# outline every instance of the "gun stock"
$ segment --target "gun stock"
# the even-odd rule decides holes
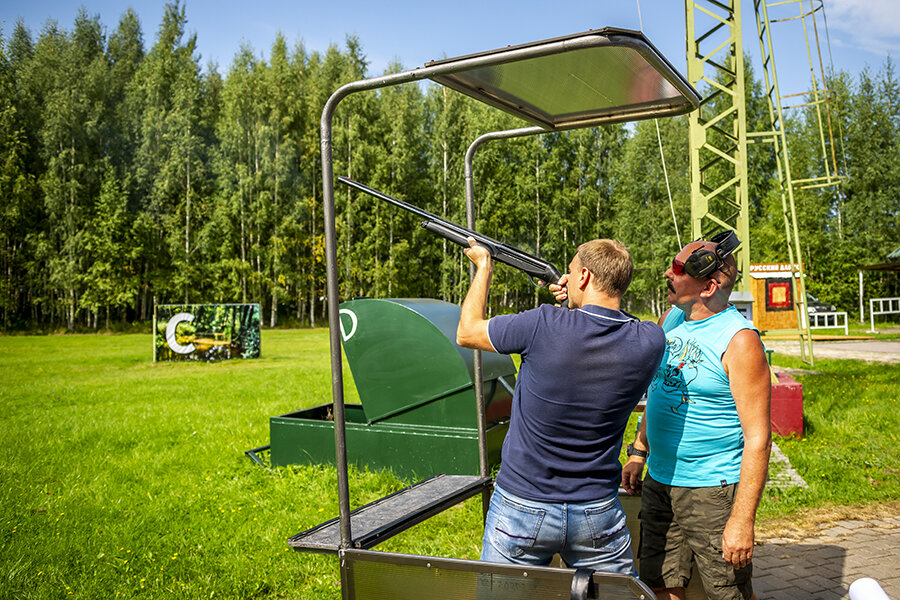
[[[560,271],[551,263],[513,247],[453,223],[417,207],[360,183],[345,177],[338,177],[340,182],[408,211],[424,219],[421,224],[427,230],[463,247],[468,247],[467,237],[472,237],[481,245],[488,249],[493,259],[525,272],[537,285],[546,286],[559,280],[561,276]]]

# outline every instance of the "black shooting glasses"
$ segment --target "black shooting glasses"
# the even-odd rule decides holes
[[[704,279],[723,266],[725,258],[734,252],[741,243],[734,230],[726,230],[715,235],[709,241],[716,246],[711,250],[702,246],[693,251],[683,263],[675,259],[672,264],[673,271],[677,274],[684,272],[695,279]]]

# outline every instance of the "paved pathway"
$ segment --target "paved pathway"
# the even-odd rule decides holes
[[[849,600],[849,585],[858,578],[867,577],[876,579],[891,599],[900,600],[900,515],[868,521],[845,520],[835,522],[805,538],[764,538],[763,543],[754,550],[754,588],[759,600]]]
[[[783,453],[773,440],[770,457],[768,477],[766,484],[766,488],[790,488],[799,487],[804,489],[808,489],[808,485],[799,473],[794,469],[789,460]]]
[[[846,341],[814,341],[813,352],[815,358],[834,358],[857,359],[872,362],[900,363],[900,340],[850,340]],[[784,340],[763,340],[766,348],[782,354],[800,356],[800,342]]]
[[[779,538],[762,536],[762,544],[754,550],[754,589],[759,600],[849,600],[849,585],[858,579],[868,577],[876,580],[892,600],[900,600],[900,515],[867,521],[855,520],[837,521],[803,537]],[[816,358],[848,358],[877,362],[900,363],[900,340],[847,341],[818,341],[813,345]],[[799,342],[769,339],[765,344],[767,348],[786,354],[800,355]]]

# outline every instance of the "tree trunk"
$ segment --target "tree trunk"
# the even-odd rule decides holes
[[[448,218],[448,199],[447,195],[448,179],[448,143],[443,139],[441,144],[442,150],[442,215],[445,219]],[[448,270],[445,263],[448,252],[447,239],[442,237],[442,257],[441,266],[442,274],[441,289],[442,299],[447,301],[449,296],[448,283]],[[444,98],[446,99],[447,88],[444,88]]]
[[[144,260],[143,265],[142,289],[140,301],[140,320],[144,321],[148,319],[147,307],[148,309],[149,284],[147,280],[148,270],[148,263]]]
[[[351,264],[351,254],[352,234],[353,230],[352,223],[352,197],[350,188],[348,186],[347,193],[347,207],[346,211],[347,215],[346,219],[347,227],[345,264],[345,277],[346,281],[350,282]],[[352,169],[352,112],[348,111],[348,131],[347,154],[347,176],[352,178],[353,174]]]
[[[8,258],[6,265],[6,270],[7,290],[14,290],[14,286],[12,284],[12,265],[15,259],[14,250],[10,250],[9,240],[7,238],[6,243],[6,255]],[[4,330],[8,330],[9,326],[9,309],[7,305],[4,305],[3,316],[3,324]],[[18,294],[13,291],[13,295],[11,304],[17,309],[18,307]]]
[[[256,203],[255,226],[256,231],[255,238],[256,243],[252,246],[255,248],[255,256],[257,289],[253,296],[259,298],[262,304],[261,309],[264,310],[263,291],[263,281],[261,260],[262,234],[262,220],[259,214],[260,207],[262,206],[262,185],[255,190],[257,199]],[[260,172],[261,170],[259,162],[259,138],[256,137],[254,143],[254,181],[261,179]],[[263,319],[264,311],[261,315],[261,319]],[[251,232],[251,240],[253,235]]]
[[[247,263],[246,250],[246,232],[244,210],[244,182],[242,181],[240,185],[240,205],[239,209],[241,238],[240,242],[241,264],[241,271],[240,275],[242,294],[242,302],[247,303],[247,284],[246,275],[244,271],[244,267]]]
[[[387,293],[389,298],[392,294],[392,286],[394,262],[393,259],[393,213],[389,217],[389,257],[388,280],[388,288]]]
[[[278,297],[277,296],[276,283],[274,280],[272,283],[271,297],[270,312],[270,328],[274,328],[276,324],[277,320]]]
[[[536,255],[540,256],[541,235],[541,225],[540,210],[541,206],[540,187],[540,174],[539,159],[535,156],[535,173],[536,177],[535,184],[535,193],[536,209],[535,213],[536,225],[536,246],[535,251]],[[534,287],[534,306],[536,309],[539,305],[539,287]]]
[[[316,291],[315,278],[316,278],[315,257],[316,231],[316,218],[317,190],[315,175],[316,172],[314,168],[314,176],[312,182],[312,199],[310,224],[311,230],[310,256],[309,303],[310,327],[315,328]]]
[[[185,266],[189,271],[190,259],[190,224],[191,202],[190,158],[188,155],[186,170],[186,199],[185,222]],[[189,301],[190,278],[184,288],[184,303],[188,305]],[[188,135],[190,135],[190,125],[188,128]]]
[[[279,157],[280,153],[279,132],[276,127],[275,166],[274,209],[274,233],[271,244],[272,258],[272,300],[270,316],[270,328],[274,328],[277,321],[278,299],[277,291],[278,285],[279,266],[278,262],[279,230]]]
[[[377,237],[376,237],[374,257],[375,269],[374,267],[375,276],[374,287],[376,296],[381,293],[381,278],[380,265],[381,261],[380,250],[380,246],[377,242]],[[375,212],[375,232],[380,231],[380,206],[376,204],[374,208]]]
[[[70,331],[74,331],[75,317],[75,292],[74,288],[70,286],[68,292],[69,290],[69,301],[67,305],[67,329]]]
[[[69,307],[68,326],[69,331],[73,331],[76,317],[76,294],[74,286],[71,282],[75,269],[74,262],[75,260],[71,243],[67,243],[68,255],[68,264],[66,268],[69,270],[68,277],[69,281],[70,303]],[[67,242],[70,242],[74,235],[74,207],[75,203],[74,192],[74,187],[70,181],[65,181],[68,183],[69,193],[66,219],[67,223]],[[70,142],[70,169],[74,174],[74,161],[75,157],[74,138]]]

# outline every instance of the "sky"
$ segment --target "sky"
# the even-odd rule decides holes
[[[187,31],[196,33],[203,66],[214,62],[224,75],[243,42],[249,44],[259,56],[267,57],[276,35],[280,30],[290,46],[301,41],[307,50],[324,52],[331,43],[343,47],[347,34],[357,34],[369,64],[369,76],[379,76],[388,64],[396,61],[410,70],[431,60],[457,56],[609,26],[642,31],[682,74],[686,73],[685,16],[684,3],[678,0],[559,0],[552,2],[529,0],[504,1],[456,0],[452,2],[347,0],[242,0],[186,0]],[[824,0],[828,33],[819,19],[822,61],[855,76],[866,67],[877,73],[889,55],[894,61],[900,54],[900,0]],[[154,43],[164,9],[164,1],[130,3],[112,0],[85,0],[83,4],[69,0],[12,0],[0,5],[0,32],[7,38],[20,17],[36,39],[48,19],[55,19],[62,28],[70,31],[80,5],[92,16],[98,15],[107,32],[114,30],[123,11],[131,5],[141,20],[146,50]],[[773,25],[776,65],[782,95],[808,90],[811,75],[801,20]],[[742,0],[744,47],[756,66],[757,77],[762,75],[752,0]],[[771,18],[797,14],[800,6],[795,2],[788,6],[770,9]]]

